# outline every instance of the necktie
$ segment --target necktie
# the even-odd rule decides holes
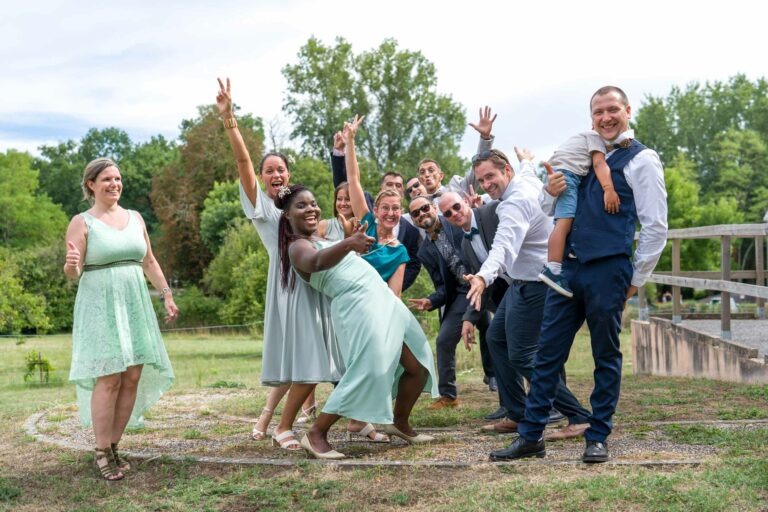
[[[471,240],[473,236],[479,234],[479,230],[475,227],[472,227],[470,231],[471,232],[464,232],[463,235],[466,239]]]
[[[608,152],[612,151],[616,149],[623,148],[625,149],[630,147],[632,139],[631,138],[627,138],[615,144],[608,144],[607,143],[606,148]]]

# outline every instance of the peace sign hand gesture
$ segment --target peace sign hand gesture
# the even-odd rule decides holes
[[[231,94],[231,87],[229,78],[226,79],[226,87],[220,78],[217,78],[218,83],[220,88],[217,94],[216,101],[219,114],[222,119],[228,119],[233,117],[233,110]]]

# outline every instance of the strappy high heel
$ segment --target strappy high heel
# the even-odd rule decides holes
[[[122,480],[125,475],[117,469],[112,458],[110,448],[95,448],[94,455],[96,465],[100,472],[103,479],[112,482]]]
[[[272,446],[278,446],[283,449],[289,451],[297,451],[302,449],[301,445],[297,439],[295,433],[291,430],[287,430],[279,434],[273,433],[272,437]]]
[[[302,406],[301,412],[295,422],[295,423],[300,425],[307,423],[312,419],[312,420],[316,419],[317,411],[317,406],[318,405],[314,404],[305,410]]]
[[[389,443],[390,439],[387,435],[378,433],[375,428],[371,423],[367,423],[360,431],[352,431],[348,428],[346,433],[347,441],[352,441],[353,435],[362,437],[371,442],[378,443]]]
[[[274,410],[266,407],[264,407],[252,431],[250,438],[255,441],[259,441],[263,440],[266,436],[266,432],[273,415]],[[262,428],[265,430],[259,430],[259,424],[266,416],[266,425]]]

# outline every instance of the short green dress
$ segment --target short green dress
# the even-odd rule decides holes
[[[324,406],[323,412],[380,424],[393,424],[392,400],[397,394],[398,381],[404,370],[398,361],[405,342],[420,364],[427,369],[429,375],[423,391],[439,397],[434,361],[431,348],[416,318],[392,292],[374,269],[358,255],[351,253],[331,269],[311,273],[310,286],[331,298],[331,316],[346,370]],[[339,242],[318,241],[313,243],[319,250]]]
[[[138,212],[129,211],[129,221],[124,229],[116,229],[87,213],[79,214],[84,218],[87,228],[87,246],[84,258],[84,268],[79,284],[74,309],[72,361],[69,380],[76,384],[78,405],[82,424],[88,427],[91,423],[91,397],[97,377],[120,373],[135,365],[144,365],[129,426],[141,426],[144,414],[172,384],[174,375],[160,332],[141,264],[147,249]]]

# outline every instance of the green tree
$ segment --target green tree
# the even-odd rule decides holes
[[[466,118],[462,107],[449,96],[437,93],[437,79],[434,65],[419,52],[399,50],[396,40],[386,39],[378,48],[356,55],[352,51],[351,45],[342,38],[337,38],[335,46],[326,46],[314,37],[298,53],[299,63],[282,68],[288,84],[284,110],[294,119],[293,135],[304,140],[304,150],[311,155],[323,159],[327,157],[335,133],[354,113],[367,116],[359,140],[359,156],[370,161],[378,174],[391,170],[413,174],[419,160],[427,156],[439,161],[445,169],[459,169],[458,145],[466,126]]]
[[[218,251],[228,232],[243,216],[242,210],[239,199],[239,181],[230,181],[228,182],[215,182],[213,188],[205,199],[200,219],[200,226],[201,236],[207,248],[215,255]]]
[[[45,311],[45,299],[41,296],[29,292],[24,289],[19,269],[12,256],[11,251],[0,246],[0,288],[2,292],[0,296],[0,334],[18,334],[24,332],[44,332],[51,326]]]
[[[199,107],[198,118],[182,121],[178,157],[160,171],[153,179],[150,198],[159,222],[159,228],[155,246],[160,260],[167,274],[188,283],[197,283],[214,255],[203,241],[200,228],[200,218],[205,199],[216,182],[231,181],[237,177],[237,171],[227,137],[214,106]],[[248,115],[239,116],[238,124],[252,159],[257,163],[261,153],[263,130],[261,120]]]
[[[47,195],[38,193],[38,173],[31,168],[32,158],[26,153],[10,150],[5,153],[0,153],[0,245],[15,248],[26,248],[50,242],[63,237],[67,222],[66,216],[59,206],[55,205]]]

